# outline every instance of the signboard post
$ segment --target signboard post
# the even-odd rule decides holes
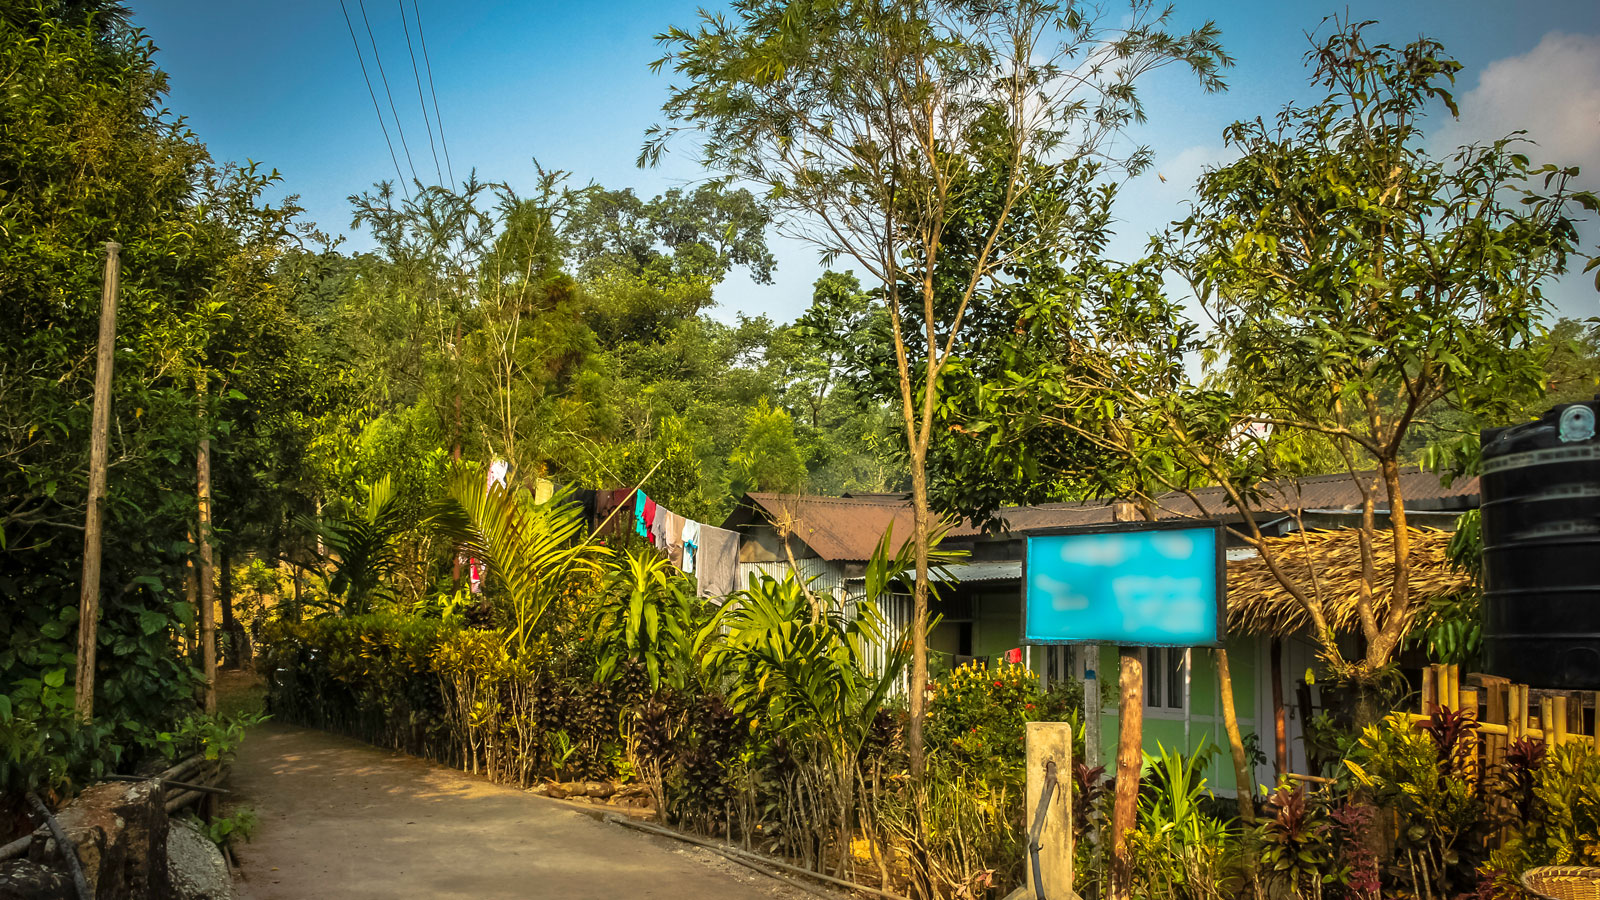
[[[1097,648],[1100,640],[1119,644],[1119,733],[1114,804],[1110,900],[1128,900],[1132,872],[1126,833],[1134,827],[1141,765],[1144,681],[1142,647],[1221,646],[1226,633],[1224,533],[1218,523],[1176,521],[1151,523],[1120,523],[1112,526],[1035,533],[1028,537],[1024,566],[1024,643],[1081,644]],[[1097,703],[1086,711],[1087,721],[1096,722],[1100,713]]]

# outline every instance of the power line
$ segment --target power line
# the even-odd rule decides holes
[[[435,119],[439,127],[439,142],[445,154],[446,169],[454,186],[454,177],[443,125],[434,84],[424,31],[420,16],[420,11],[417,5],[417,0],[412,0],[414,18],[417,24],[419,39],[423,50],[425,70],[429,80],[429,88],[433,103]]]
[[[419,106],[422,112],[429,139],[430,151],[433,155],[436,171],[436,177],[442,181],[443,175],[440,169],[437,151],[434,143],[432,126],[428,116],[427,106],[423,97],[419,74],[414,52],[404,12],[404,0],[397,0],[408,49],[418,92]]]
[[[358,60],[367,87],[387,146],[397,175],[398,179],[409,200],[409,192],[406,186],[404,176],[398,165],[397,157],[394,153],[391,141],[370,81],[353,27],[346,7],[345,0],[340,0],[341,6]]]
[[[364,5],[364,0],[358,0],[358,5],[360,9],[373,51],[376,64],[380,74],[380,79],[383,83],[399,136],[414,180],[419,180],[416,175],[415,169],[401,123],[392,96],[381,59]]]

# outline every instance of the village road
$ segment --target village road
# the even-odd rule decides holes
[[[698,848],[603,823],[554,800],[488,782],[425,761],[322,732],[269,722],[252,730],[235,763],[228,787],[234,791],[228,806],[252,806],[260,820],[250,841],[237,846],[244,900],[464,898],[692,898],[696,900],[796,900],[808,895]]]

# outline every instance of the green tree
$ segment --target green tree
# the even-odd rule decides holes
[[[1429,411],[1456,410],[1475,421],[1503,421],[1543,387],[1543,284],[1578,254],[1572,214],[1597,205],[1593,195],[1570,188],[1575,169],[1532,166],[1514,137],[1437,158],[1426,151],[1420,119],[1431,102],[1450,106],[1449,83],[1460,67],[1427,38],[1402,47],[1368,43],[1362,23],[1340,27],[1308,56],[1326,99],[1309,107],[1289,107],[1271,127],[1260,120],[1235,124],[1226,132],[1243,157],[1201,176],[1194,215],[1166,239],[1162,256],[1131,267],[1106,266],[1075,293],[1028,292],[1014,315],[1027,326],[1005,345],[1005,368],[968,390],[970,453],[1001,466],[1038,466],[1048,477],[1081,477],[1082,459],[1051,459],[1050,448],[1077,442],[1114,463],[1123,485],[1148,512],[1161,491],[1186,493],[1198,515],[1238,515],[1235,534],[1260,550],[1274,575],[1305,609],[1324,657],[1368,697],[1422,608],[1411,590],[1406,501],[1399,476],[1409,437]],[[1315,574],[1291,571],[1264,537],[1253,503],[1281,477],[1296,474],[1305,457],[1274,448],[1321,441],[1364,496],[1361,654],[1353,657],[1336,639]],[[1216,327],[1203,339],[1160,288],[1163,264],[1188,278]],[[1195,384],[1184,371],[1185,354],[1211,363],[1212,377]],[[1381,541],[1395,548],[1393,572],[1379,573],[1373,548]],[[1192,488],[1219,484],[1224,501],[1209,504]]]
[[[6,548],[0,559],[0,683],[6,684],[6,717],[45,737],[50,769],[8,768],[6,779],[56,781],[84,775],[146,729],[163,726],[192,706],[193,671],[176,651],[176,636],[194,616],[182,589],[195,514],[195,451],[202,436],[232,433],[239,406],[216,386],[266,382],[276,357],[269,346],[261,357],[237,352],[272,307],[271,269],[288,242],[284,230],[297,212],[292,204],[269,206],[262,198],[276,175],[214,162],[196,136],[165,109],[166,77],[153,63],[154,47],[114,3],[21,2],[0,8],[0,64],[9,85],[0,97],[0,171],[0,288],[14,323],[0,334],[0,525]],[[81,731],[54,721],[73,656],[73,600],[78,594],[87,481],[86,463],[104,242],[122,244],[108,495],[106,502],[96,708],[100,720]],[[203,374],[212,389],[201,419],[196,389]]]
[[[695,129],[706,167],[765,189],[782,226],[817,245],[827,258],[849,257],[882,286],[877,296],[887,311],[912,485],[918,577],[914,594],[910,743],[913,771],[920,778],[924,768],[922,733],[927,675],[927,548],[934,525],[925,466],[943,370],[951,360],[971,296],[986,279],[1000,277],[1008,261],[991,239],[979,243],[951,308],[940,304],[946,232],[970,192],[993,191],[1001,197],[990,233],[997,235],[1012,217],[1052,217],[1057,210],[1030,207],[1030,179],[1041,171],[1023,160],[1068,159],[1107,152],[1106,139],[1143,115],[1134,86],[1148,72],[1175,61],[1189,67],[1209,90],[1222,87],[1216,70],[1227,63],[1210,24],[1180,36],[1166,32],[1167,14],[1135,1],[1118,28],[1077,6],[1031,3],[856,2],[797,5],[769,0],[739,0],[728,15],[706,13],[695,30],[671,29],[659,37],[669,51],[657,64],[685,80],[673,88],[663,111],[678,124],[651,129],[640,163],[657,160],[674,132]],[[916,335],[906,328],[905,310],[921,307],[925,327]],[[1149,156],[1136,149],[1125,162],[1137,169]]]
[[[1380,587],[1369,560],[1359,615],[1366,651],[1353,659],[1341,651],[1314,585],[1290,573],[1264,550],[1269,568],[1306,610],[1328,661],[1364,686],[1391,663],[1419,609],[1410,588],[1409,532],[1400,473],[1410,429],[1436,404],[1501,418],[1544,383],[1538,344],[1548,308],[1541,285],[1567,269],[1579,248],[1573,213],[1600,208],[1593,194],[1571,188],[1577,169],[1531,164],[1517,135],[1436,158],[1425,149],[1422,119],[1433,101],[1455,111],[1449,87],[1460,67],[1435,40],[1421,39],[1403,47],[1369,43],[1365,23],[1342,25],[1307,56],[1326,98],[1308,109],[1287,109],[1274,125],[1241,121],[1226,131],[1244,157],[1200,178],[1195,215],[1179,225],[1172,251],[1175,267],[1189,279],[1217,325],[1212,350],[1225,358],[1238,420],[1329,437],[1364,498],[1366,544],[1383,528],[1393,537],[1393,575]],[[1217,461],[1223,448],[1213,439],[1188,448],[1195,461],[1226,488],[1231,506],[1243,510],[1248,490]],[[1251,542],[1264,548],[1254,518],[1246,513],[1243,531]],[[1388,509],[1388,525],[1375,524],[1373,509]],[[1379,590],[1389,595],[1386,609],[1370,599]]]
[[[747,412],[744,433],[729,459],[729,492],[736,495],[751,491],[762,491],[798,494],[805,489],[807,472],[796,438],[793,421],[785,410],[772,408],[764,398]]]

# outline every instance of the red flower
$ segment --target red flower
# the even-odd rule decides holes
[[[995,680],[992,684],[996,687],[1001,687],[1003,683],[999,680]]]

